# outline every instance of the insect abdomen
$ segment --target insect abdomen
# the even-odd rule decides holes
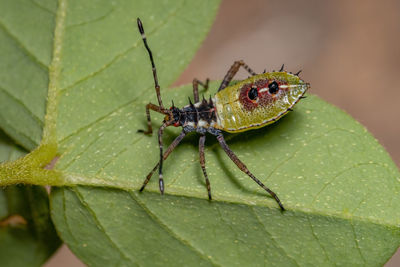
[[[298,101],[309,87],[309,85],[300,80],[298,76],[285,72],[271,72],[254,76],[218,92],[215,96],[215,105],[217,112],[218,122],[222,130],[229,132],[241,132],[246,130],[259,128],[274,122],[286,114]],[[275,88],[268,88],[274,83]]]
[[[240,132],[245,131],[251,128],[257,128],[262,127],[266,125],[265,119],[271,116],[267,113],[259,113],[255,115],[250,112],[244,111],[239,101],[219,102],[221,95],[217,95],[216,98],[216,108],[218,117],[218,121],[220,126],[222,130],[229,132]],[[272,119],[269,123],[273,123]]]

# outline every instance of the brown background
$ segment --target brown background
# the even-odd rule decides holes
[[[208,77],[214,80],[222,78],[234,60],[242,59],[256,71],[279,69],[283,62],[288,71],[296,72],[302,68],[301,78],[311,83],[312,88],[310,92],[343,109],[368,128],[379,141],[388,151],[398,166],[400,166],[400,143],[397,139],[400,135],[399,111],[400,105],[400,1],[393,0],[375,1],[363,0],[309,1],[227,0],[222,2],[217,18],[208,36],[191,64],[174,85],[190,83],[194,77],[204,80]],[[64,246],[45,266],[83,266]],[[385,266],[400,266],[400,251]],[[246,72],[239,72],[239,78],[247,77]]]

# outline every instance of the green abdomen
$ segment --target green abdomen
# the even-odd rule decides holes
[[[254,76],[220,91],[215,95],[214,102],[216,108],[219,128],[228,132],[240,132],[252,129],[259,128],[274,122],[287,113],[298,101],[309,87],[309,85],[305,83],[296,76],[292,74],[284,72],[272,72]],[[272,90],[268,87],[274,82],[278,90]]]
[[[271,123],[275,121],[270,118],[274,115],[271,111],[264,109],[255,110],[251,111],[247,111],[243,109],[239,101],[231,101],[233,102],[222,101],[225,96],[219,95],[222,91],[215,96],[215,105],[217,110],[217,114],[221,128],[225,131],[230,132],[240,132],[245,131],[251,129],[259,128]]]

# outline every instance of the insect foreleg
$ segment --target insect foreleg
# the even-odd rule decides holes
[[[147,121],[148,127],[147,131],[140,129],[139,128],[138,132],[142,132],[145,134],[152,134],[152,128],[151,121],[150,110],[152,110],[162,114],[166,114],[166,111],[162,108],[158,106],[151,103],[150,103],[146,105],[146,109]]]
[[[223,80],[218,90],[219,91],[220,91],[227,87],[237,73],[240,67],[242,67],[252,75],[252,76],[257,75],[250,67],[241,60],[237,61],[234,62],[234,63],[228,71]]]
[[[206,136],[205,135],[201,135],[199,141],[199,149],[200,159],[200,163],[205,179],[208,192],[209,201],[210,200],[212,199],[211,195],[211,191],[210,184],[207,173],[206,172],[205,163],[204,148]]]
[[[162,195],[164,192],[164,185],[162,172],[163,162],[163,144],[162,137],[164,130],[168,125],[168,122],[164,121],[163,122],[163,123],[159,129],[158,134],[158,139],[160,152],[159,169],[159,188]]]
[[[239,169],[245,173],[250,177],[261,187],[271,195],[276,201],[282,210],[285,210],[281,202],[276,194],[271,190],[267,187],[251,173],[245,165],[234,153],[228,146],[226,143],[222,134],[221,134],[217,136],[217,140],[218,140],[221,146],[233,162],[237,165]]]
[[[173,124],[173,120],[169,121],[163,121],[163,123],[160,127],[158,133],[158,139],[160,151],[159,171],[159,188],[162,195],[164,192],[164,184],[162,171],[163,163],[163,143],[162,138],[164,131],[165,128]]]
[[[194,99],[195,103],[199,102],[199,100],[198,85],[204,86],[203,87],[205,91],[208,89],[209,82],[209,79],[207,78],[205,83],[202,82],[195,78],[192,83],[193,83],[193,89]]]
[[[177,146],[182,140],[186,135],[186,134],[183,130],[178,137],[177,136],[173,142],[172,142],[164,153],[163,156],[163,160],[166,160],[170,154]],[[158,162],[154,168],[152,170],[146,177],[141,188],[140,187],[140,191],[143,191],[146,185],[147,185],[153,174],[157,169],[159,166],[160,162]]]

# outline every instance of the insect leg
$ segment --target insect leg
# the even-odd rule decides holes
[[[204,148],[206,136],[205,135],[201,135],[199,141],[199,147],[200,159],[200,163],[205,179],[208,192],[209,201],[210,200],[212,199],[211,194],[211,189],[210,184],[207,173],[206,172],[205,163]]]
[[[234,63],[228,71],[223,80],[218,90],[219,91],[220,91],[227,87],[234,77],[238,71],[240,67],[242,67],[249,72],[252,76],[257,75],[247,64],[245,64],[243,60],[238,60],[240,61],[235,61]]]
[[[239,169],[245,173],[250,177],[261,187],[271,195],[276,201],[282,210],[285,210],[281,202],[276,194],[271,190],[267,187],[251,173],[245,165],[234,153],[228,146],[226,143],[222,134],[221,134],[217,136],[217,140],[218,140],[221,146],[233,162],[237,165]]]
[[[206,91],[208,89],[209,81],[209,79],[207,78],[205,83],[202,82],[195,78],[192,83],[193,83],[193,89],[194,99],[195,103],[199,102],[199,98],[198,87],[199,83]]]
[[[140,129],[139,128],[138,132],[141,132],[145,134],[152,134],[152,127],[151,123],[150,110],[152,110],[162,114],[165,114],[164,110],[158,106],[151,103],[150,103],[146,105],[146,109],[147,121],[148,127],[147,131]]]
[[[150,59],[151,62],[153,75],[155,87],[156,92],[158,101],[160,108],[164,109],[160,93],[160,87],[158,83],[157,73],[152,53],[148,45],[142,22],[141,21],[138,17],[137,19],[137,24],[140,32],[146,49],[147,49]]]
[[[163,156],[163,160],[166,160],[171,152],[172,152],[186,135],[186,134],[183,130],[178,137],[177,136],[173,142],[172,142],[164,153]],[[146,185],[147,185],[151,178],[153,174],[157,169],[159,166],[160,162],[158,162],[154,168],[152,170],[146,177],[141,188],[140,187],[140,191],[143,191]]]
[[[161,194],[165,193],[164,192],[164,184],[162,171],[163,161],[163,145],[162,136],[165,128],[169,126],[174,122],[172,121],[163,121],[163,123],[159,129],[158,134],[158,139],[160,151],[159,171],[159,186]]]

